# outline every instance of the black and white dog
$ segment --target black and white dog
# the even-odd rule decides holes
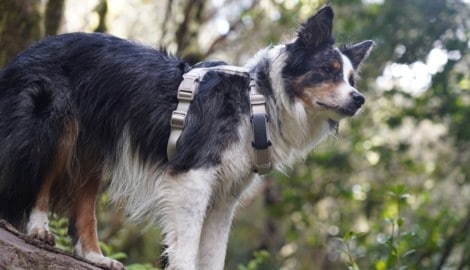
[[[176,92],[184,74],[192,68],[187,63],[164,52],[104,34],[75,33],[49,37],[19,54],[0,72],[0,216],[32,236],[54,245],[54,238],[48,227],[48,210],[52,209],[69,217],[70,230],[76,253],[93,262],[111,269],[123,269],[122,263],[103,256],[98,245],[94,208],[101,181],[109,181],[109,193],[113,200],[123,202],[131,220],[152,222],[162,227],[170,269],[191,270],[223,269],[227,242],[233,215],[240,203],[260,185],[261,179],[253,170],[255,156],[252,144],[252,129],[250,121],[250,77],[256,82],[257,91],[264,96],[269,117],[268,132],[271,140],[272,162],[276,169],[283,169],[303,158],[327,135],[336,132],[339,119],[355,115],[365,100],[355,87],[358,67],[368,54],[373,45],[372,40],[336,49],[332,35],[333,10],[325,6],[300,27],[295,38],[290,42],[261,50],[245,66],[251,76],[243,76],[218,70],[209,71],[199,84],[199,91],[191,103],[185,125],[178,142],[178,151],[170,161],[167,157],[167,144],[170,133],[170,118],[177,105]]]

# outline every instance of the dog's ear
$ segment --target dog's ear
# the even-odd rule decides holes
[[[355,69],[366,59],[369,54],[371,50],[375,44],[372,40],[367,40],[350,46],[347,46],[341,49],[342,53],[348,57],[351,61],[352,64]]]
[[[325,44],[332,43],[332,29],[334,13],[330,6],[326,6],[321,9],[314,15],[307,20],[307,22],[303,23],[298,32],[298,37],[296,41],[301,47],[306,47],[315,48],[321,46]]]

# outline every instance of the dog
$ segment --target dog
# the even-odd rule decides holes
[[[270,162],[275,169],[284,170],[305,157],[320,142],[330,134],[337,132],[338,123],[342,118],[354,116],[364,103],[366,98],[356,89],[357,70],[375,43],[369,40],[338,48],[332,35],[333,9],[326,5],[300,26],[294,38],[286,43],[262,49],[243,68],[250,74],[225,72],[220,62],[204,62],[192,67],[184,61],[166,52],[105,34],[74,33],[48,37],[22,52],[0,72],[0,216],[33,237],[54,246],[54,237],[48,227],[48,211],[52,210],[69,217],[69,231],[76,254],[109,269],[124,269],[123,264],[101,254],[96,229],[95,206],[101,183],[106,181],[112,201],[122,202],[130,220],[160,225],[164,238],[169,270],[223,269],[230,227],[235,210],[260,187],[263,178],[254,169],[257,149],[253,147],[253,128],[251,118],[250,91],[252,87],[264,97],[267,117],[265,134],[269,134]],[[207,72],[198,84],[198,92],[191,102],[175,155],[171,159],[167,156],[172,114],[178,105],[177,91],[185,74],[196,68],[206,68]]]

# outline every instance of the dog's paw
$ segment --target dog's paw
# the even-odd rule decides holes
[[[51,246],[54,246],[55,244],[55,238],[53,234],[47,229],[43,228],[32,228],[28,234],[32,237],[41,241]]]
[[[114,259],[112,259],[96,253],[89,253],[84,257],[88,260],[101,267],[103,267],[110,270],[125,270],[125,269],[124,265],[120,262]]]
[[[116,260],[106,257],[102,257],[96,261],[93,262],[98,265],[106,268],[110,270],[125,270],[125,269],[124,265],[120,262]]]
[[[38,209],[34,208],[31,212],[29,218],[26,228],[27,234],[32,237],[39,240],[44,242],[49,245],[54,246],[55,242],[54,236],[49,230],[49,226],[48,215],[46,211],[42,211]]]

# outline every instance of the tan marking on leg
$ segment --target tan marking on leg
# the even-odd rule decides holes
[[[101,254],[101,251],[98,245],[98,239],[96,229],[95,205],[98,196],[99,184],[99,179],[95,178],[87,180],[86,184],[82,188],[78,190],[77,199],[74,204],[74,216],[76,230],[78,239],[81,245],[81,249],[82,255],[89,252],[95,252]]]
[[[44,179],[37,197],[34,207],[42,211],[48,211],[49,204],[50,194],[51,189],[57,179],[61,176],[66,175],[67,169],[70,165],[73,153],[74,144],[78,136],[78,124],[75,122],[67,122],[65,125],[65,129],[64,133],[59,142],[55,158]]]
[[[75,222],[76,236],[78,241],[75,245],[75,253],[99,265],[112,270],[121,270],[125,268],[119,261],[103,256],[98,243],[98,238],[96,229],[97,225],[95,214],[95,207],[98,196],[100,180],[99,177],[89,177],[87,180],[85,185],[80,189],[78,191],[77,199],[72,209],[74,217]]]
[[[65,131],[59,142],[56,155],[51,166],[43,179],[42,184],[38,193],[27,224],[27,233],[33,237],[41,240],[51,245],[55,244],[54,235],[49,231],[48,224],[48,219],[47,215],[49,210],[50,196],[51,190],[56,180],[60,177],[65,175],[67,166],[71,159],[73,146],[78,135],[78,127],[75,121],[65,124]]]

